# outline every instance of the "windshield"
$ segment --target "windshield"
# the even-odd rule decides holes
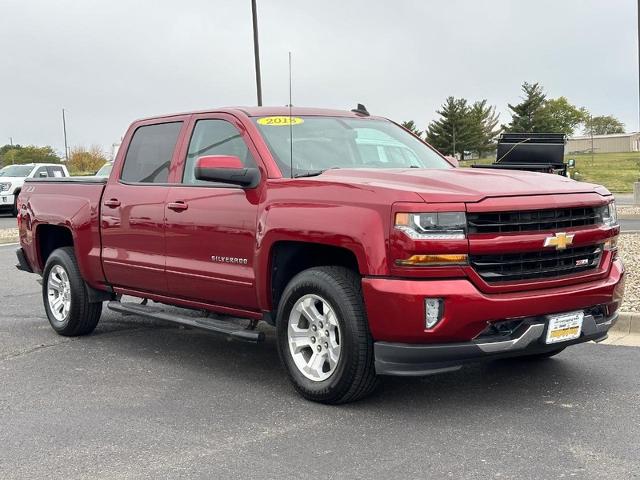
[[[293,172],[294,176],[314,171],[321,171],[332,168],[423,168],[440,169],[451,168],[450,164],[435,151],[400,127],[389,121],[376,119],[314,116],[292,117],[290,126],[289,117],[275,117],[271,116],[254,119],[281,171],[284,176],[291,176],[291,150],[293,150]],[[292,146],[290,142],[290,134],[292,130],[293,138]]]
[[[104,165],[96,172],[95,176],[100,177],[107,177],[110,175],[112,168],[112,163],[108,163]]]
[[[11,165],[0,169],[0,177],[26,177],[30,173],[33,168],[33,165]]]

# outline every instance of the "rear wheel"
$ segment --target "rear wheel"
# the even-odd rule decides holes
[[[42,290],[44,306],[51,326],[59,334],[65,336],[77,336],[89,334],[95,329],[102,312],[102,302],[90,303],[86,285],[80,274],[73,248],[68,246],[56,250],[49,256],[43,274]]]
[[[372,339],[369,330],[361,294],[360,277],[350,270],[342,267],[317,267],[302,272],[293,278],[284,291],[278,311],[277,322],[278,349],[281,359],[296,390],[305,398],[322,403],[335,404],[350,402],[365,396],[373,391],[377,382],[374,368]]]

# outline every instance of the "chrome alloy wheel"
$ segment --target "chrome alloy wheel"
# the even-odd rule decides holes
[[[287,333],[290,353],[298,370],[307,378],[313,381],[323,381],[330,377],[337,367],[340,356],[342,338],[338,318],[329,303],[320,296],[312,294],[307,294],[300,298],[295,304],[289,316]]]
[[[65,269],[60,265],[54,265],[50,271],[47,280],[47,292],[49,308],[56,321],[61,322],[65,321],[71,308],[71,287],[68,275]]]

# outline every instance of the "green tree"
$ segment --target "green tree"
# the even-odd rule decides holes
[[[442,153],[446,155],[456,155],[458,152],[463,160],[464,158],[464,152],[469,150],[473,147],[476,137],[477,132],[472,128],[471,110],[466,99],[461,98],[457,99],[451,96],[447,98],[445,102],[440,109],[436,112],[441,117],[431,122],[428,126],[426,134],[426,138],[428,142]]]
[[[578,126],[586,121],[589,117],[588,111],[584,108],[579,108],[569,102],[566,97],[562,96],[556,99],[547,99],[540,113],[540,118],[539,131],[554,133],[563,133],[567,135],[572,135]]]
[[[496,138],[502,129],[498,127],[499,117],[494,106],[488,105],[486,99],[483,100],[474,102],[469,113],[471,120],[471,127],[474,132],[474,136],[470,150],[478,153],[478,157],[482,157],[484,153],[494,149]]]
[[[602,116],[588,117],[584,123],[584,129],[583,131],[585,135],[603,135],[625,133],[625,125],[620,120],[613,116],[609,115]]]
[[[2,166],[10,164],[43,163],[60,163],[60,158],[50,146],[39,147],[35,146],[29,146],[17,147],[8,149],[2,156]]]
[[[72,147],[67,166],[71,174],[83,174],[94,173],[108,161],[107,157],[99,146],[94,145],[88,149],[81,147]]]
[[[516,105],[508,104],[509,111],[511,109],[512,118],[511,122],[503,128],[510,132],[523,132],[527,133],[534,132],[543,132],[545,127],[542,113],[546,100],[546,95],[543,90],[542,86],[537,83],[531,84],[525,81],[522,86],[523,97],[521,102]]]
[[[424,132],[419,130],[418,129],[413,120],[409,120],[409,121],[402,122],[402,126],[417,136],[421,138],[422,138]]]

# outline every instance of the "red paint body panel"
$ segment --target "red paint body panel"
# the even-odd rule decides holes
[[[468,341],[478,335],[491,321],[564,312],[602,304],[621,301],[623,290],[624,268],[619,260],[612,264],[609,275],[603,279],[581,284],[579,288],[567,286],[529,292],[519,292],[494,295],[481,293],[468,279],[411,280],[376,278],[363,278],[363,292],[371,333],[375,340],[410,343],[439,343]],[[425,329],[424,312],[424,297],[445,298],[444,318],[431,330]]]
[[[269,108],[230,108],[145,119],[133,123],[127,132],[107,183],[27,182],[19,199],[21,244],[34,271],[42,271],[40,226],[56,225],[71,231],[82,275],[91,286],[192,308],[200,308],[256,319],[277,307],[271,302],[272,250],[281,242],[306,242],[348,249],[356,259],[363,282],[364,299],[373,336],[377,340],[417,343],[466,341],[478,334],[488,321],[558,312],[618,302],[623,290],[623,267],[611,251],[604,252],[599,268],[586,274],[562,278],[488,285],[470,266],[400,267],[395,262],[415,254],[461,253],[466,254],[510,253],[540,250],[545,238],[554,231],[511,234],[474,234],[463,240],[413,240],[393,226],[395,212],[484,212],[604,205],[612,199],[604,187],[571,181],[555,175],[476,169],[332,169],[318,176],[298,179],[284,178],[251,117],[289,114],[289,108]],[[182,184],[188,146],[196,121],[203,119],[226,120],[235,126],[257,164],[262,179],[256,189]],[[183,122],[170,166],[168,184],[128,184],[119,180],[127,149],[135,130],[141,126],[173,121]],[[620,232],[617,227],[592,226],[570,229],[576,246],[602,243]],[[424,299],[427,295],[445,299],[445,318],[432,330],[424,330]],[[353,112],[294,108],[291,114],[359,117]]]

